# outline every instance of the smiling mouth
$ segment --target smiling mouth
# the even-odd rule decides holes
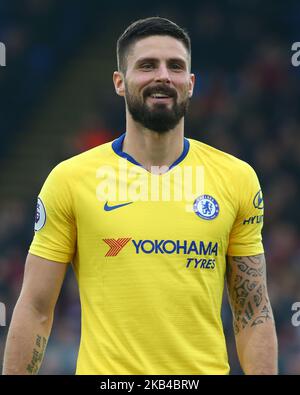
[[[168,104],[172,102],[174,97],[173,95],[169,95],[165,93],[153,93],[147,96],[149,97],[150,102],[154,103],[158,104],[156,103]]]
[[[150,97],[156,99],[166,99],[170,98],[170,96],[166,94],[160,93],[153,93],[155,94],[151,94]]]

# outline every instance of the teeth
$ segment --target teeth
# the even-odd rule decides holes
[[[154,94],[152,94],[151,97],[156,98],[166,98],[170,96],[164,94],[158,93]]]

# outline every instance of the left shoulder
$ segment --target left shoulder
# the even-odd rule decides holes
[[[225,152],[221,150],[199,141],[192,139],[188,139],[194,152],[199,155],[200,158],[205,158],[206,163],[208,161],[215,166],[219,166],[224,170],[228,170],[231,175],[238,177],[253,177],[253,175],[257,176],[256,175],[255,171],[251,165],[245,161],[238,158],[231,154]]]

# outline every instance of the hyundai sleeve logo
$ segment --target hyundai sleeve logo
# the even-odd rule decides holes
[[[259,209],[263,209],[264,208],[264,204],[262,192],[260,189],[255,196],[253,200],[253,204],[255,208]]]

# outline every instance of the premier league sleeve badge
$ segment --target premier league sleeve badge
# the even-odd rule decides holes
[[[46,211],[43,203],[41,199],[42,198],[38,198],[37,203],[35,217],[35,223],[34,230],[37,231],[38,231],[43,228],[46,222]]]

